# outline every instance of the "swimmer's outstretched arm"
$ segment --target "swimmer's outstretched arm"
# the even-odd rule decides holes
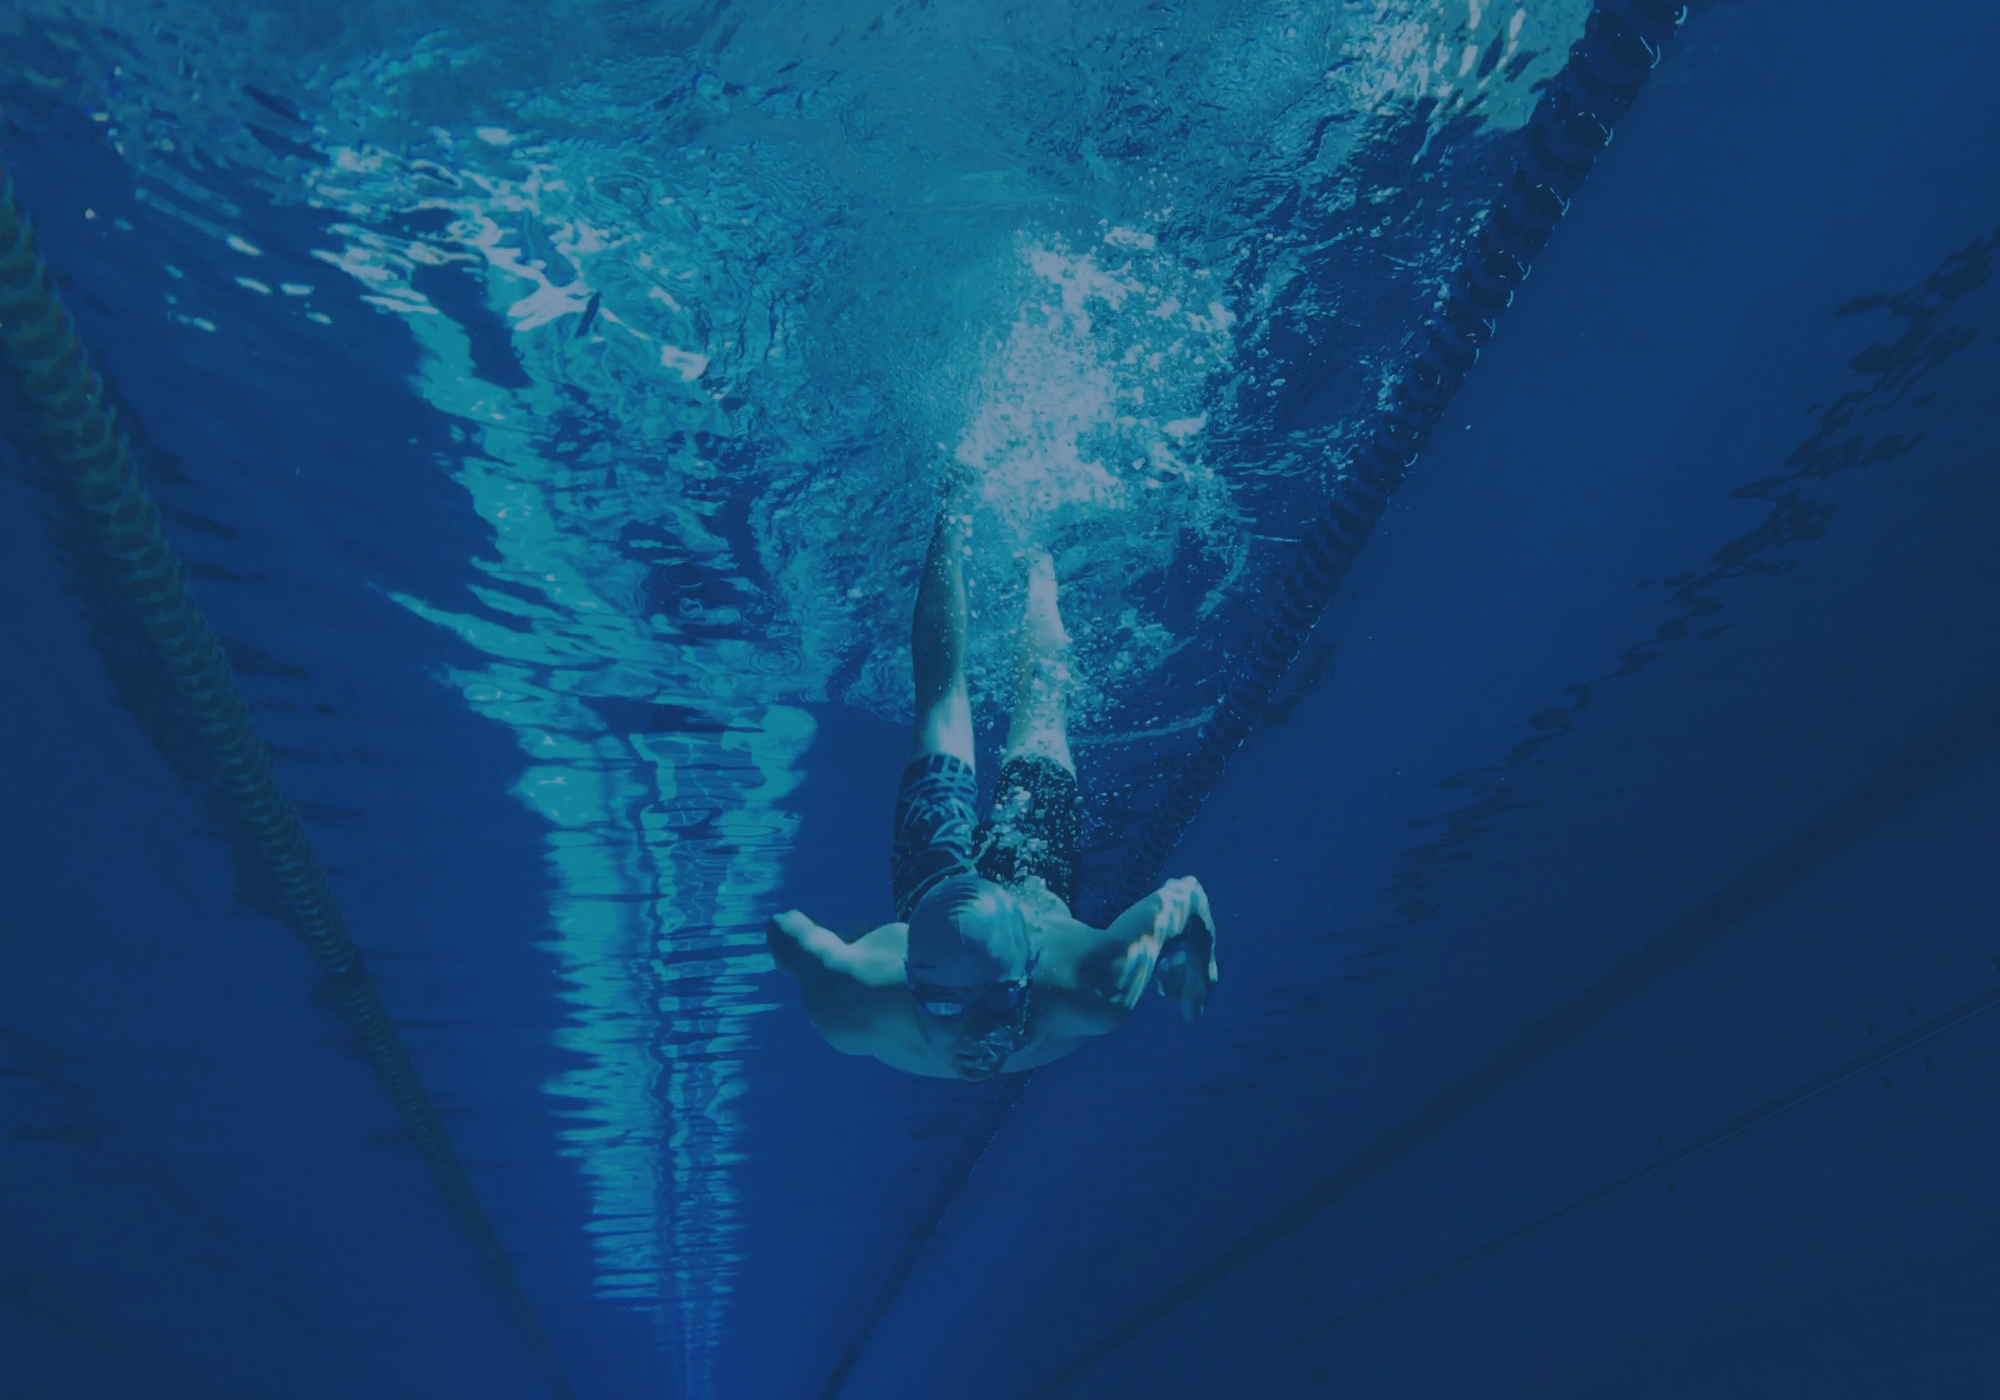
[[[1157,968],[1165,993],[1177,1003],[1185,1020],[1192,1022],[1200,1017],[1210,988],[1218,979],[1213,918],[1205,891],[1192,876],[1168,880],[1159,890],[1133,905],[1104,930],[1103,949],[1109,960],[1104,967],[1105,994],[1129,1011],[1136,1005]]]

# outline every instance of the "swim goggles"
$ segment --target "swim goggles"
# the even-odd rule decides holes
[[[927,1013],[942,1018],[953,1018],[978,1010],[994,1013],[1006,1013],[1014,1010],[1026,999],[1028,984],[1026,978],[1016,981],[993,983],[981,988],[974,988],[912,984],[910,988],[911,994]]]

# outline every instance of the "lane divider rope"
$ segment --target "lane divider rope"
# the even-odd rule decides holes
[[[1560,75],[1549,85],[1519,140],[1512,174],[1424,330],[1422,347],[1395,378],[1391,399],[1302,539],[1277,586],[1277,606],[1209,720],[1204,723],[1125,853],[1109,904],[1119,910],[1153,889],[1180,839],[1218,782],[1225,765],[1253,731],[1395,491],[1399,488],[1558,223],[1686,15],[1679,0],[1598,0]]]
[[[371,1063],[492,1284],[546,1371],[558,1397],[571,1395],[558,1359],[513,1269],[353,940],[293,804],[282,790],[223,652],[190,592],[186,570],[165,536],[159,510],[138,477],[127,437],[37,248],[30,225],[17,203],[10,171],[0,159],[0,371],[33,425],[63,487],[87,517],[121,587],[170,677],[180,703],[201,736],[263,859],[282,888],[303,940],[333,988]]]

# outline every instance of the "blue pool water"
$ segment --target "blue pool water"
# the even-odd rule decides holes
[[[764,951],[765,918],[794,904],[849,935],[888,918],[887,821],[910,721],[908,615],[931,511],[948,478],[976,501],[971,679],[989,771],[1005,709],[1021,544],[1054,552],[1076,649],[1087,912],[1094,912],[1285,592],[1299,542],[1364,450],[1590,14],[1590,0],[1097,4],[188,4],[18,0],[0,11],[0,155],[381,993],[577,1396],[1987,1395],[2000,1389],[1994,1116],[2000,811],[2000,398],[2000,176],[1992,140],[2000,19],[1947,3],[1697,3],[1252,732],[1172,853],[1215,899],[1224,981],[1198,1027],[1158,1006],[1022,1087],[920,1081],[827,1048]],[[39,1396],[542,1396],[552,1384],[441,1201],[94,545],[10,403],[0,498],[11,649],[0,1071],[0,1371]]]

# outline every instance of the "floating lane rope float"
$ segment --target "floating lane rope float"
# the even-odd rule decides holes
[[[1216,785],[1228,760],[1252,732],[1387,505],[1407,474],[1576,193],[1685,17],[1686,6],[1675,0],[1598,0],[1563,71],[1545,92],[1519,141],[1513,172],[1425,329],[1422,348],[1393,383],[1392,398],[1304,537],[1278,585],[1278,605],[1211,717],[1198,732],[1122,861],[1110,905],[1121,909],[1153,888],[1178,842]]]
[[[198,729],[260,853],[285,893],[303,940],[329,981],[370,1062],[507,1309],[541,1362],[558,1397],[572,1394],[552,1346],[544,1333],[344,921],[295,808],[277,783],[268,749],[255,730],[224,655],[192,596],[185,569],[165,536],[157,507],[138,478],[127,438],[35,245],[32,230],[17,204],[10,172],[0,160],[0,369],[36,431],[63,487],[88,518],[123,592],[171,678],[181,706]]]

